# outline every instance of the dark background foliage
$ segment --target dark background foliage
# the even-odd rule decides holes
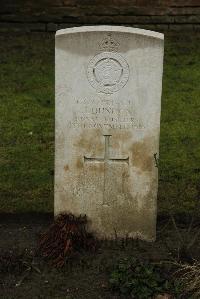
[[[0,11],[0,24],[1,30],[6,31],[12,30],[17,31],[56,31],[57,29],[81,25],[104,24],[123,25],[133,26],[155,30],[178,30],[183,31],[188,30],[199,31],[200,27],[200,0],[42,0],[38,1],[28,0],[1,0]]]

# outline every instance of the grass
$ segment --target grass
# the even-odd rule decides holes
[[[199,59],[200,55],[200,50],[198,46],[199,36],[195,35],[188,37],[188,35],[184,37],[175,36],[166,38],[165,53],[163,87],[162,108],[160,145],[160,159],[159,202],[160,209],[164,211],[184,212],[195,209],[197,201],[200,197],[199,180],[200,182],[200,142],[199,138],[200,132],[200,104],[199,100],[200,92],[200,63]]]
[[[0,36],[1,63],[0,100],[0,212],[16,213],[21,212],[53,212],[54,138],[54,36],[51,34],[31,33],[15,35],[7,34]],[[199,35],[183,36],[181,32],[176,36],[166,33],[161,125],[160,150],[160,171],[158,197],[159,212],[164,213],[171,211],[178,213],[193,211],[200,193],[199,187],[200,175],[200,143],[199,139],[200,123],[200,103],[199,99],[200,91],[200,60]]]
[[[1,142],[0,151],[0,189],[1,211],[9,212],[43,211],[48,212],[53,210],[53,168],[54,146],[54,45],[53,36],[45,36],[33,34],[21,36],[6,35],[1,37],[1,79],[0,94],[1,98],[0,113],[0,138]]]

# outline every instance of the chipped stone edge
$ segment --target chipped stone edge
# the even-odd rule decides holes
[[[118,32],[136,34],[141,35],[149,37],[158,38],[156,39],[164,40],[164,34],[157,32],[149,30],[142,29],[138,28],[121,26],[120,26],[98,25],[96,26],[85,26],[75,27],[63,29],[56,31],[56,36],[60,36],[61,35],[78,33],[89,32],[103,32],[101,31],[107,32],[105,31],[112,32]]]

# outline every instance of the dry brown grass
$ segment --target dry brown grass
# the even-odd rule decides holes
[[[175,274],[178,278],[181,284],[185,294],[191,295],[193,299],[194,298],[200,298],[200,262],[196,261],[192,264],[180,264],[182,263],[177,264],[178,268],[178,269],[175,273]]]

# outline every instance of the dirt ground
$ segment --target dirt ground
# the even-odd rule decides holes
[[[57,299],[106,298],[112,299],[116,298],[125,298],[112,292],[109,286],[109,276],[116,261],[122,258],[131,256],[159,263],[161,261],[171,260],[178,258],[180,246],[179,233],[184,237],[187,233],[187,229],[189,224],[188,219],[178,218],[178,234],[168,218],[162,218],[158,220],[157,235],[157,240],[154,244],[136,240],[129,241],[115,240],[112,242],[104,241],[99,249],[94,253],[81,253],[74,258],[61,269],[56,269],[49,265],[46,261],[34,256],[38,238],[41,232],[44,231],[53,220],[53,215],[35,214],[21,214],[13,216],[3,214],[0,219],[0,298],[5,299],[23,299],[27,298],[36,299],[48,299],[52,298]],[[198,239],[192,251],[193,258],[199,258],[200,252],[199,245],[200,243]],[[200,225],[196,220],[190,233],[191,240],[199,229]]]

